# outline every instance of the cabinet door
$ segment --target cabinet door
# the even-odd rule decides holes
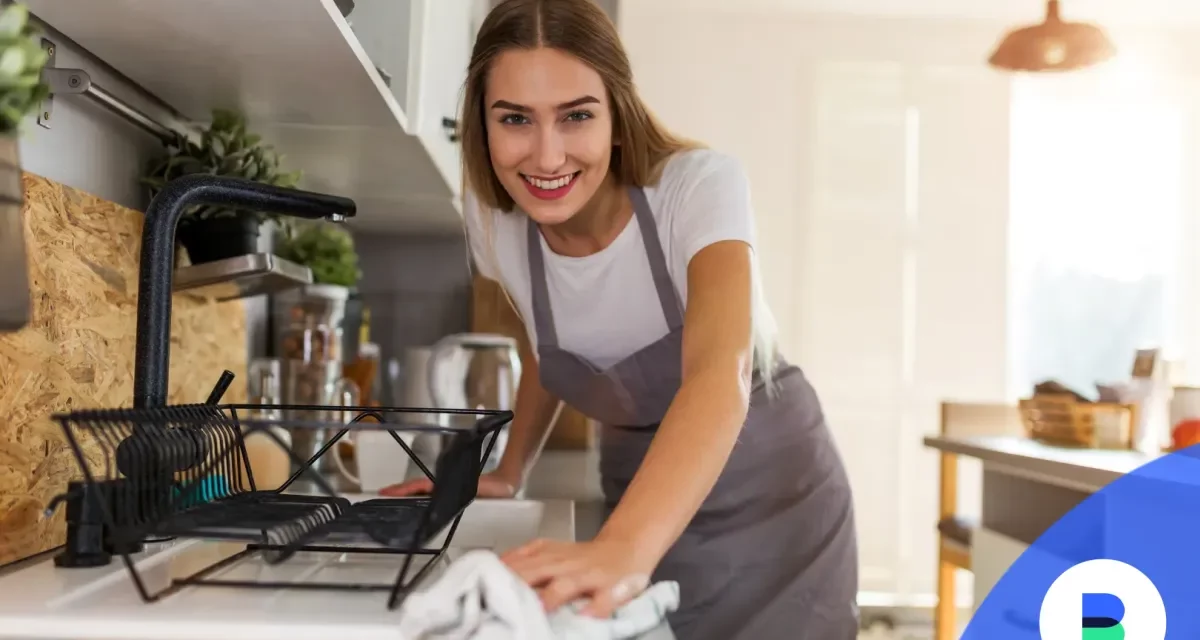
[[[460,103],[475,34],[475,0],[422,0],[421,5],[420,55],[415,66],[418,75],[416,103],[412,104],[412,126],[425,145],[432,159],[453,193],[459,194],[461,178],[460,148],[453,136],[454,128],[446,125],[445,120],[456,121],[460,113]]]
[[[414,38],[420,31],[420,5],[423,0],[356,0],[354,8],[348,18],[356,37],[374,65],[386,75],[389,87],[399,106],[410,120],[408,124],[410,134],[414,131],[410,109],[415,95],[416,83],[410,72],[410,67],[414,53],[417,49]]]

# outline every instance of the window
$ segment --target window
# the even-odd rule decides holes
[[[1099,71],[1073,75],[1052,75],[1015,78],[1012,88],[1010,191],[1009,288],[1010,394],[1026,396],[1036,382],[1053,378],[1086,395],[1095,395],[1095,383],[1127,378],[1136,348],[1161,346],[1169,356],[1181,352],[1178,295],[1182,285],[1178,246],[1183,228],[1185,109],[1152,83],[1153,74],[1124,60]]]

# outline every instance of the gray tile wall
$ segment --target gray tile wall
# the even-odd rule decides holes
[[[371,309],[371,339],[380,345],[384,362],[391,357],[401,358],[405,347],[430,345],[444,335],[469,330],[471,292],[466,243],[462,236],[392,236],[373,233],[357,233],[355,240],[364,277],[359,287],[364,303]]]

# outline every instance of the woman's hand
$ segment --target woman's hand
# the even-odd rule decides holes
[[[652,567],[640,560],[633,545],[600,539],[587,542],[571,543],[539,539],[505,553],[501,559],[520,577],[538,593],[547,612],[578,599],[590,600],[581,613],[601,618],[609,617],[618,608],[635,597],[648,587]]]
[[[490,498],[507,499],[515,497],[517,490],[516,486],[504,476],[496,472],[480,475],[477,487],[477,496],[481,498]],[[382,496],[395,497],[403,497],[428,494],[432,492],[433,484],[428,478],[422,477],[382,488],[379,492]]]

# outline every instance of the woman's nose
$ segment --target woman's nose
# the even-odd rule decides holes
[[[565,164],[566,158],[564,142],[560,133],[552,127],[544,128],[539,132],[537,146],[535,152],[535,157],[539,172],[543,173],[548,176],[552,175]]]

